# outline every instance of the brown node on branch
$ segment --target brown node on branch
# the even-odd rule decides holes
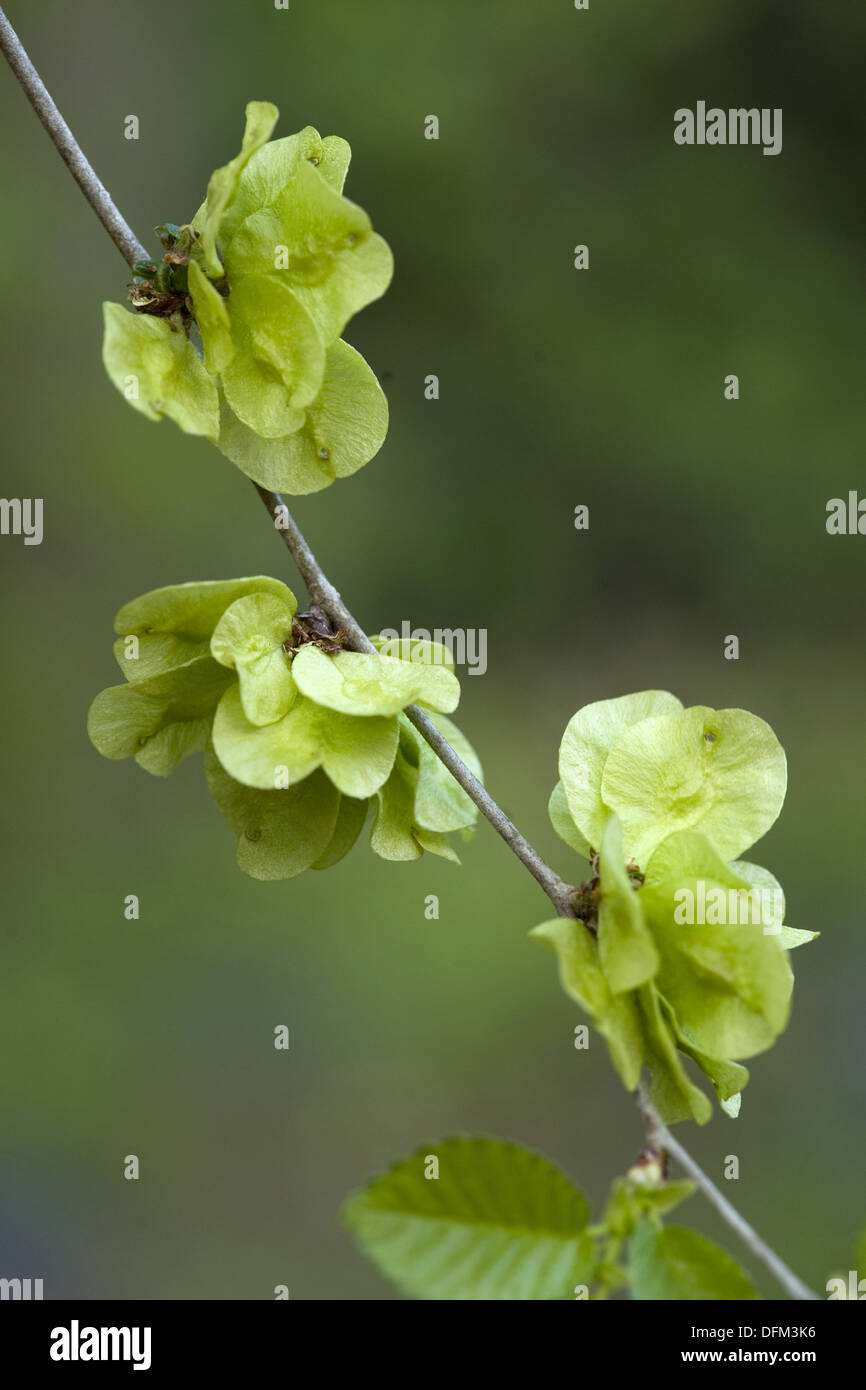
[[[136,312],[164,318],[169,318],[179,311],[184,321],[184,328],[191,317],[187,304],[187,296],[173,291],[164,291],[157,288],[152,280],[134,281],[128,285],[128,300]]]
[[[655,1186],[667,1181],[669,1161],[667,1153],[661,1148],[656,1146],[648,1146],[642,1150],[635,1162],[629,1170],[627,1175],[630,1181],[637,1185],[648,1186]]]
[[[599,910],[601,898],[600,877],[600,857],[597,850],[590,848],[589,859],[592,874],[590,878],[571,891],[569,898],[570,905],[576,917],[584,923],[593,935],[597,935]],[[626,864],[626,871],[631,888],[636,892],[643,885],[645,877],[634,860],[630,857]]]
[[[344,628],[337,630],[325,611],[319,605],[313,604],[307,612],[296,614],[293,621],[291,633],[282,644],[284,650],[291,656],[304,645],[314,645],[325,654],[335,655],[347,648],[349,634],[348,629]]]
[[[170,319],[177,313],[180,317],[180,325],[187,334],[193,321],[192,304],[188,296],[188,270],[191,248],[199,235],[189,226],[164,225],[156,229],[165,253],[160,261],[139,261],[133,264],[133,272],[136,278],[128,287],[128,299],[135,312]]]
[[[597,935],[598,914],[600,903],[600,880],[597,872],[592,877],[573,890],[569,896],[569,901],[576,917],[583,922],[593,935]]]

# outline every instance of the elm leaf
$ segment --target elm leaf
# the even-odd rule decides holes
[[[644,1212],[660,1216],[673,1209],[695,1194],[697,1186],[694,1182],[685,1179],[666,1182],[657,1187],[635,1185],[634,1194],[636,1206]]]
[[[588,1207],[584,1196],[550,1161],[511,1142],[456,1136],[420,1148],[345,1202],[343,1218],[382,1273],[412,1295],[430,1300],[563,1300],[571,1298],[576,1284],[589,1282],[595,1262],[594,1243],[587,1233]],[[437,1180],[426,1179],[432,1158],[438,1161]]]
[[[626,1178],[618,1178],[613,1183],[604,1209],[603,1224],[609,1234],[619,1241],[628,1239],[644,1215],[651,1214],[659,1216],[672,1209],[694,1194],[697,1185],[687,1180],[674,1181],[658,1185],[646,1183],[636,1175],[640,1170],[634,1167]]]
[[[757,1297],[754,1287],[737,1263],[722,1250],[704,1237],[686,1227],[670,1226],[659,1229],[651,1220],[645,1219],[638,1226],[629,1243],[629,1273],[631,1295],[634,1299],[654,1301],[724,1301],[753,1300]]]

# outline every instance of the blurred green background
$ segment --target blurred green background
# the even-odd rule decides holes
[[[679,1132],[717,1180],[729,1153],[740,1156],[741,1179],[724,1187],[758,1229],[816,1286],[850,1263],[851,1238],[864,1221],[862,854],[864,737],[864,538],[826,535],[825,503],[863,485],[863,7],[781,3],[618,0],[577,13],[569,0],[482,3],[326,0],[158,3],[8,4],[9,15],[101,176],[138,233],[193,215],[212,169],[236,152],[248,98],[277,102],[282,135],[310,123],[353,144],[347,193],[367,208],[396,253],[394,286],[347,330],[383,380],[393,413],[388,443],[363,473],[295,506],[314,549],[368,631],[401,624],[489,629],[489,672],[466,679],[459,721],[480,751],[492,792],[564,875],[582,868],[550,830],[545,810],[564,724],[584,702],[647,687],[672,688],[686,703],[745,706],[772,722],[789,755],[789,797],[781,819],[754,854],[785,883],[791,924],[824,932],[798,956],[793,1022],[772,1052],[754,1061],[741,1117]],[[126,271],[5,68],[0,73],[0,293],[3,311],[4,495],[45,497],[43,546],[3,537],[3,860],[0,1274],[44,1277],[46,1297],[267,1298],[284,1282],[294,1299],[392,1299],[338,1222],[337,1207],[350,1188],[417,1144],[457,1130],[508,1136],[542,1150],[580,1180],[595,1206],[643,1144],[635,1106],[615,1080],[600,1044],[574,1052],[575,1009],[558,989],[553,958],[526,938],[548,901],[485,824],[456,867],[433,860],[387,866],[362,842],[338,868],[282,885],[257,884],[235,869],[232,841],[192,759],[167,783],[99,758],[85,737],[85,713],[95,692],[118,679],[110,648],[114,610],[133,595],[170,582],[268,572],[295,581],[288,558],[249,485],[213,447],[133,414],[102,374],[100,301],[124,298]],[[697,103],[784,108],[784,149],[675,147],[672,112]],[[708,1208],[696,1197],[681,1217],[741,1255]],[[591,271],[572,269],[574,244],[590,245]],[[277,1023],[292,1029],[288,1055],[271,1045]],[[127,893],[141,896],[141,921],[123,920]],[[723,400],[723,378],[738,373],[742,399]],[[441,400],[423,399],[425,374],[440,375]],[[122,1178],[127,1153],[141,1158],[140,1182]],[[441,896],[440,921],[424,920],[426,894]],[[123,139],[125,115],[140,116],[141,140]],[[740,661],[722,659],[728,633],[740,636]],[[577,504],[591,507],[588,533],[572,526]],[[442,122],[438,143],[422,138],[429,113]]]

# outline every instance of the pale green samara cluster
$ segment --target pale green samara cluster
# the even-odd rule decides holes
[[[88,712],[88,733],[97,750],[110,759],[134,758],[148,772],[167,777],[187,755],[204,751],[208,788],[238,838],[238,864],[258,879],[284,879],[337,863],[352,848],[369,814],[371,848],[386,860],[412,860],[427,851],[456,861],[449,833],[470,834],[477,809],[402,712],[409,704],[420,704],[479,779],[482,771],[473,749],[447,717],[457,706],[461,692],[449,652],[432,642],[373,639],[374,655],[346,650],[321,613],[297,614],[296,598],[283,582],[265,577],[167,586],[134,599],[117,613],[115,655],[127,682],[101,691]]]
[[[726,1113],[736,1116],[749,1072],[740,1062],[769,1048],[787,1024],[793,980],[788,952],[818,934],[783,926],[784,902],[779,884],[767,870],[740,858],[775,822],[784,801],[787,780],[786,755],[769,725],[747,711],[686,707],[668,692],[649,691],[587,705],[571,719],[560,746],[559,781],[550,799],[550,819],[562,839],[591,862],[593,873],[574,898],[579,919],[559,918],[536,927],[532,934],[556,950],[564,989],[582,1006],[606,1041],[615,1068],[628,1089],[636,1088],[643,1065],[649,1069],[652,1099],[666,1122],[692,1117],[704,1123],[713,1112],[709,1098],[687,1073],[686,1057],[710,1080]],[[676,905],[686,890],[703,902],[717,889],[727,902],[757,889],[756,902],[780,905],[774,913],[721,914],[727,920],[684,923]]]
[[[384,293],[393,274],[392,256],[386,242],[373,231],[367,214],[341,194],[350,158],[349,144],[335,136],[323,138],[311,126],[282,140],[269,140],[279,113],[271,103],[250,102],[240,154],[211,176],[205,201],[188,225],[161,228],[166,255],[161,264],[139,266],[129,296],[137,311],[105,303],[104,363],[111,379],[131,404],[151,419],[171,418],[186,432],[208,438],[249,477],[266,488],[291,494],[312,493],[356,472],[378,452],[388,428],[387,403],[375,375],[360,354],[340,337],[351,316]]]
[[[560,779],[549,806],[559,836],[591,863],[591,874],[574,896],[575,917],[559,918],[534,929],[557,952],[563,984],[603,1035],[624,1085],[633,1090],[646,1065],[654,1102],[665,1120],[709,1119],[712,1103],[688,1073],[694,1066],[710,1080],[726,1112],[736,1115],[748,1073],[742,1061],[768,1048],[787,1024],[792,986],[789,950],[816,935],[784,926],[782,892],[771,873],[740,858],[777,819],[787,787],[785,754],[769,726],[746,711],[683,707],[672,694],[651,691],[588,705],[570,721],[560,749]],[[168,775],[187,754],[204,751],[208,787],[238,837],[238,862],[253,877],[276,880],[335,863],[349,850],[371,811],[373,849],[387,859],[417,859],[425,850],[456,859],[448,834],[470,832],[476,809],[403,713],[411,702],[425,707],[468,766],[479,776],[478,758],[449,719],[460,692],[449,656],[433,643],[375,643],[376,655],[349,651],[321,613],[299,615],[293,594],[279,580],[256,578],[175,586],[148,593],[119,611],[115,651],[127,683],[101,692],[90,710],[89,735],[108,758],[132,757],[152,774]],[[135,265],[129,308],[105,305],[104,363],[118,390],[150,419],[172,418],[184,431],[211,439],[247,476],[272,491],[309,494],[357,471],[379,450],[387,430],[387,404],[371,368],[340,336],[351,316],[385,292],[392,275],[392,255],[364,212],[342,194],[351,151],[345,141],[306,129],[274,142],[275,106],[251,102],[240,153],[211,177],[205,201],[188,224],[162,226],[163,260]],[[773,919],[684,921],[675,908],[679,895],[732,897],[760,890],[775,896]]]

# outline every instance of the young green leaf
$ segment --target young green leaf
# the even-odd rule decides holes
[[[659,1185],[645,1184],[632,1176],[640,1170],[632,1169],[628,1177],[616,1179],[612,1185],[605,1209],[603,1223],[609,1235],[619,1241],[627,1239],[644,1216],[650,1214],[658,1217],[671,1210],[694,1194],[696,1187],[694,1183],[684,1180],[668,1182]]]
[[[687,1180],[668,1181],[659,1187],[634,1185],[633,1192],[635,1204],[639,1211],[657,1216],[665,1214],[695,1194],[697,1186],[694,1182]]]
[[[753,1300],[758,1296],[747,1276],[730,1256],[703,1236],[684,1227],[670,1226],[660,1229],[647,1218],[639,1224],[629,1243],[629,1270],[632,1298],[641,1300],[666,1301],[677,1300],[702,1301]]]
[[[582,1193],[548,1160],[513,1143],[460,1137],[421,1147],[345,1203],[342,1216],[382,1273],[415,1297],[434,1300],[564,1300],[572,1297],[575,1284],[589,1282],[594,1264],[594,1245],[586,1230],[589,1209]],[[437,1177],[430,1177],[435,1162]]]

